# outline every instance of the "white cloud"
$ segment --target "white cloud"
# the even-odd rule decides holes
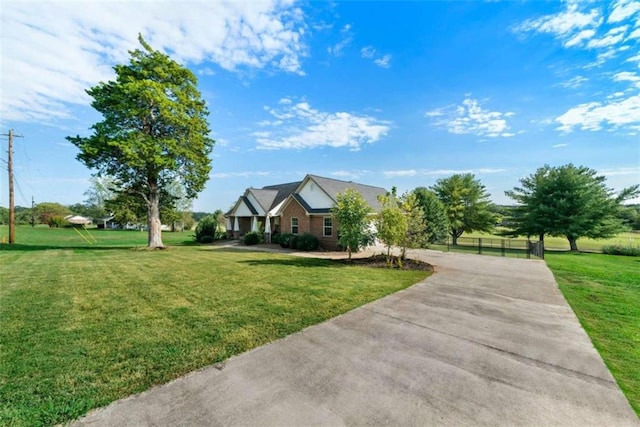
[[[573,89],[577,88],[583,84],[585,82],[589,79],[583,76],[576,76],[562,83],[560,83],[560,86],[567,88],[571,88]]]
[[[339,42],[334,45],[327,48],[327,52],[332,55],[338,57],[344,55],[343,50],[352,43],[353,37],[351,34],[351,24],[346,24],[340,31],[342,38]]]
[[[376,49],[375,49],[371,46],[366,46],[361,49],[361,54],[362,58],[373,58],[376,53]]]
[[[215,178],[219,179],[224,178],[246,178],[256,176],[269,176],[270,174],[269,172],[249,171],[243,171],[245,172],[240,172],[218,173],[211,173],[209,178],[215,179]]]
[[[412,169],[408,170],[401,170],[383,171],[384,176],[388,178],[391,177],[411,177],[416,175],[417,171],[415,169]]]
[[[569,2],[566,10],[557,14],[547,15],[537,19],[528,20],[513,29],[517,32],[525,32],[534,31],[551,34],[555,36],[564,37],[568,36],[572,32],[590,26],[598,26],[601,20],[599,10],[593,9],[587,13],[579,12],[577,2]]]
[[[562,143],[558,144],[552,145],[552,148],[560,148],[568,146],[570,144],[565,143]]]
[[[11,67],[4,67],[1,78],[3,88],[0,100],[0,115],[5,119],[19,121],[49,121],[62,118],[70,118],[69,104],[87,105],[90,99],[83,90],[102,81],[113,78],[112,64],[128,61],[128,50],[138,48],[137,36],[140,32],[153,47],[168,52],[178,61],[189,64],[214,63],[224,69],[232,71],[245,68],[269,68],[303,75],[301,60],[306,54],[307,48],[304,42],[304,15],[300,9],[287,2],[273,0],[256,2],[193,2],[187,7],[181,2],[128,2],[110,1],[77,3],[52,1],[36,2],[3,2],[1,16],[3,58],[12,58]],[[206,65],[202,72],[208,74]]]
[[[360,115],[344,112],[327,113],[314,109],[305,101],[296,104],[283,106],[280,110],[270,109],[269,113],[273,116],[285,121],[283,125],[273,129],[273,131],[263,131],[255,133],[258,149],[301,149],[321,147],[325,146],[337,148],[346,147],[354,151],[359,150],[362,145],[376,142],[386,135],[390,129],[390,122],[364,115]]]
[[[636,95],[623,99],[613,100],[607,103],[593,102],[582,104],[572,108],[554,120],[561,125],[557,129],[563,132],[570,132],[575,128],[591,131],[599,131],[606,127],[614,129],[623,126],[628,126],[633,129],[637,128],[640,123],[640,95]]]
[[[386,54],[380,58],[374,60],[374,63],[380,67],[385,68],[389,68],[390,66],[391,55],[390,54]]]
[[[625,72],[620,72],[614,75],[613,78],[614,81],[628,81],[633,82],[636,86],[640,88],[640,77],[636,73],[624,71]]]
[[[612,23],[615,22],[619,22],[635,14],[640,11],[640,2],[636,1],[622,0],[618,0],[615,4],[611,13],[608,18],[608,22]]]
[[[633,39],[640,38],[640,28],[636,29],[630,33],[628,37],[629,39]]]
[[[449,132],[456,134],[473,134],[477,136],[488,137],[492,138],[499,137],[510,137],[516,135],[509,131],[509,127],[505,118],[513,115],[513,113],[504,113],[486,110],[482,108],[477,100],[471,98],[467,98],[458,106],[441,108],[426,112],[424,116],[432,118],[438,118],[433,122],[437,125],[446,127]]]
[[[623,168],[611,169],[604,169],[599,171],[599,175],[610,176],[634,175],[635,175],[640,177],[640,167],[621,167]]]
[[[614,35],[607,35],[599,39],[591,39],[587,44],[587,48],[601,48],[611,46],[620,43],[624,38],[624,34],[618,33]]]
[[[564,43],[565,48],[566,47],[570,47],[581,44],[584,40],[589,39],[595,35],[596,31],[589,29],[590,30],[585,30],[581,31]]]

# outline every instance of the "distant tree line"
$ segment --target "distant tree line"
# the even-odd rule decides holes
[[[578,251],[578,238],[608,238],[626,230],[640,230],[640,205],[623,205],[625,201],[635,198],[640,194],[639,185],[628,187],[617,193],[606,187],[605,178],[591,168],[569,164],[558,167],[544,166],[531,175],[520,180],[521,185],[504,193],[517,203],[512,206],[501,206],[491,203],[485,187],[473,174],[457,174],[437,180],[431,188],[419,187],[399,197],[395,189],[378,199],[383,207],[376,217],[376,236],[387,248],[387,263],[391,262],[390,250],[392,246],[402,248],[402,259],[407,248],[423,248],[435,243],[443,243],[448,237],[455,246],[459,237],[472,231],[493,232],[499,226],[498,233],[505,236],[544,239],[545,235],[565,237],[572,251]],[[371,230],[368,226],[371,211],[357,191],[348,190],[339,195],[333,213],[340,224],[340,244],[352,253],[372,240]]]

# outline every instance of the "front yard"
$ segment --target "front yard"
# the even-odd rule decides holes
[[[74,419],[92,409],[203,367],[302,329],[414,284],[427,276],[427,272],[378,269],[340,264],[331,261],[271,254],[190,246],[174,247],[164,251],[144,251],[127,248],[103,246],[95,248],[61,248],[27,247],[0,251],[0,398],[0,425],[50,425]]]

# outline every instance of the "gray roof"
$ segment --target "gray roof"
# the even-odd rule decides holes
[[[294,193],[297,188],[301,184],[301,180],[296,182],[286,183],[282,184],[267,186],[263,187],[262,190],[275,190],[278,192],[271,205],[266,209],[270,210],[272,209],[284,200],[290,195]]]
[[[275,199],[278,194],[278,190],[268,189],[260,189],[250,188],[249,191],[253,194],[260,205],[263,209],[268,212],[271,208]]]
[[[346,189],[351,188],[358,191],[373,210],[378,211],[380,210],[382,206],[378,200],[378,195],[383,195],[387,193],[387,190],[383,188],[346,181],[322,177],[314,175],[307,175],[313,179],[335,202],[338,193],[343,193]]]

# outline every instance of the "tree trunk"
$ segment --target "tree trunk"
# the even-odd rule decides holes
[[[153,249],[160,249],[164,248],[161,232],[161,224],[159,210],[159,191],[157,182],[150,182],[149,185],[148,208],[148,248]]]
[[[539,236],[539,240],[540,242],[544,242],[544,233],[540,233]]]
[[[453,232],[452,234],[451,232],[452,240],[452,244],[453,246],[457,246],[457,239],[458,237],[457,232]]]
[[[577,244],[576,239],[577,241],[577,239],[571,236],[567,236],[568,240],[570,244],[570,250],[575,252],[578,251]]]

